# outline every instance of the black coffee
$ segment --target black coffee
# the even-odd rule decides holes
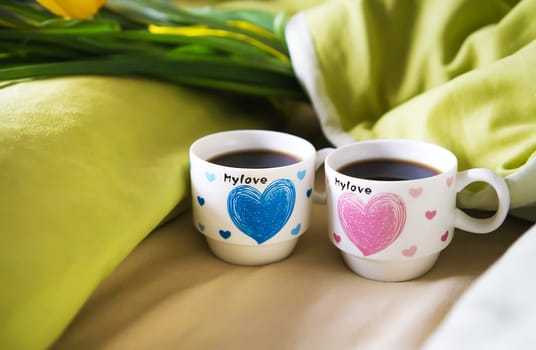
[[[293,164],[299,162],[300,160],[293,156],[280,152],[268,150],[242,150],[240,151],[227,153],[219,155],[209,160],[212,163],[225,166],[239,168],[247,168],[251,169],[270,168],[284,166]]]
[[[419,179],[433,176],[439,174],[439,171],[426,165],[408,161],[389,159],[371,159],[373,160],[359,161],[344,166],[337,171],[348,176],[365,179],[388,181],[395,181]]]

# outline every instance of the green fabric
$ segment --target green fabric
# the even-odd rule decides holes
[[[508,179],[512,194],[512,206],[517,207],[536,203],[536,20],[536,0],[526,0],[519,2],[479,0],[419,1],[335,0],[306,11],[306,21],[311,35],[317,62],[315,69],[302,75],[302,80],[306,80],[309,73],[317,75],[316,83],[324,85],[321,90],[314,84],[307,87],[318,110],[325,110],[324,121],[359,140],[375,138],[414,138],[438,143],[450,149],[458,156],[461,169],[484,167],[492,169]],[[333,129],[325,128],[327,135],[335,143],[339,143],[334,135]]]
[[[0,90],[0,259],[0,349],[44,349],[60,334],[98,284],[181,200],[188,199],[188,148],[193,140],[207,133],[226,129],[268,127],[276,122],[275,113],[265,102],[214,95],[179,88],[171,85],[143,80],[88,77],[80,77],[18,84]]]

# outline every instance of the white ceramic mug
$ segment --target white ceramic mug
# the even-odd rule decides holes
[[[313,187],[316,168],[323,164],[323,158],[317,160],[315,148],[311,143],[299,137],[287,133],[264,130],[235,130],[212,134],[199,139],[192,144],[190,150],[191,182],[194,226],[205,236],[211,251],[218,257],[227,262],[244,265],[260,265],[278,261],[290,255],[297,243],[300,236],[308,229],[312,207]],[[245,152],[252,150],[260,150],[285,154],[295,159],[295,163],[283,166],[256,168],[228,166],[217,164],[212,159],[225,154]]]
[[[442,250],[451,242],[455,227],[474,233],[488,233],[499,227],[505,219],[509,208],[509,192],[505,181],[489,169],[473,169],[461,172],[457,171],[457,159],[453,153],[437,145],[419,141],[385,139],[359,142],[335,149],[325,160],[326,191],[328,206],[329,237],[331,241],[341,252],[346,263],[353,272],[370,279],[385,281],[401,281],[418,277],[432,268]],[[345,175],[340,170],[354,163],[379,159],[392,160],[419,164],[437,171],[432,176],[416,179],[392,181],[361,178]],[[483,219],[472,218],[456,207],[456,194],[472,182],[485,182],[496,190],[498,201],[498,209],[492,217]]]

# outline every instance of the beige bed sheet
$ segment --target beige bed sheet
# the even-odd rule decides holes
[[[366,280],[354,274],[347,269],[337,251],[328,240],[324,205],[314,205],[312,226],[301,239],[293,255],[279,263],[258,267],[235,266],[218,260],[208,250],[203,236],[196,232],[191,222],[191,213],[187,212],[150,234],[99,287],[53,348],[59,349],[336,349],[418,349],[439,324],[462,293],[531,225],[527,222],[512,217],[496,232],[484,236],[457,231],[453,241],[430,272],[420,278],[407,282],[389,283]]]

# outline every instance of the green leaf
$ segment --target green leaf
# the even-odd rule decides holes
[[[154,57],[126,56],[117,56],[104,59],[70,62],[47,63],[34,65],[26,65],[0,69],[0,81],[8,81],[26,78],[40,78],[84,74],[125,75],[136,75],[192,85],[250,94],[259,94],[267,96],[281,96],[304,97],[303,93],[295,78],[267,71],[254,67],[250,67],[227,60],[210,59],[202,60],[184,57],[180,60],[155,59]]]
[[[111,19],[101,19],[83,20],[54,18],[49,20],[44,21],[39,24],[37,30],[42,33],[62,33],[74,35],[82,35],[86,33],[102,33],[117,32],[121,30],[121,26],[118,22]]]
[[[35,26],[39,26],[40,23],[51,19],[56,18],[56,16],[46,11],[35,3],[24,2],[24,3],[9,2],[7,3],[0,4],[0,22],[4,24],[5,27],[18,28],[26,28]]]
[[[120,13],[133,21],[139,22],[147,25],[152,24],[167,26],[202,25],[212,28],[225,30],[246,35],[262,42],[278,51],[288,55],[285,43],[276,37],[269,38],[246,29],[230,25],[227,20],[234,19],[238,20],[242,19],[253,25],[258,26],[268,31],[273,30],[273,24],[278,15],[271,12],[256,10],[235,10],[237,15],[232,18],[230,10],[223,10],[207,7],[201,10],[189,9],[183,8],[168,1],[160,0],[141,0],[137,1],[121,0],[109,0],[106,4],[106,8],[116,13]]]

